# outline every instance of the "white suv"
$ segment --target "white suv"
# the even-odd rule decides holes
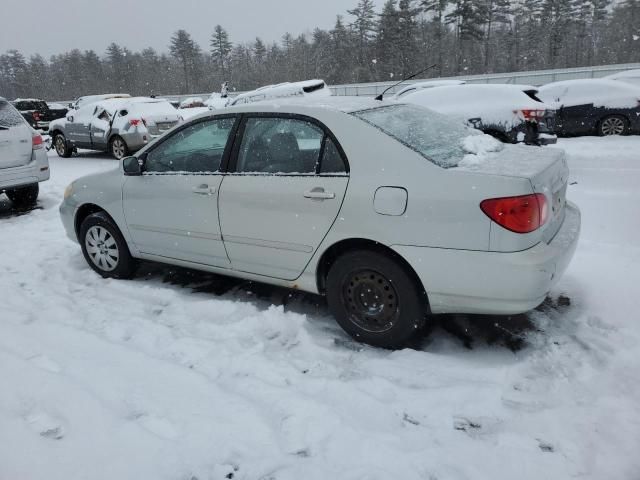
[[[5,99],[0,96],[0,194],[4,192],[16,206],[27,206],[35,204],[38,196],[40,182],[48,180],[50,176],[48,159],[41,135],[31,128],[19,112]]]

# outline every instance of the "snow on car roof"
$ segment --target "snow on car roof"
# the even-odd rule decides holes
[[[640,97],[640,88],[634,85],[610,79],[580,79],[556,82],[545,85],[539,89],[539,95],[544,101],[553,102],[558,102],[566,106],[571,106],[587,104],[592,104],[596,107],[617,108],[632,108],[637,107]]]
[[[316,79],[297,82],[286,82],[279,84],[263,86],[252,91],[246,92],[235,97],[232,101],[232,105],[268,100],[271,98],[279,98],[297,95],[310,95],[322,93],[326,96],[331,95],[324,80]]]
[[[310,97],[297,97],[275,98],[267,99],[257,103],[246,104],[230,107],[231,111],[259,111],[264,110],[269,111],[278,110],[285,106],[298,107],[308,107],[332,110],[347,113],[376,108],[387,105],[393,105],[394,103],[387,101],[379,101],[366,97],[335,96],[321,97]]]
[[[640,78],[640,69],[636,69],[632,70],[628,70],[610,75],[606,77],[603,78],[605,79],[609,79],[630,78]]]

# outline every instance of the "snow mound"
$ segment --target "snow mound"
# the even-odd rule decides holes
[[[504,145],[496,139],[488,135],[482,134],[476,134],[466,137],[462,142],[462,147],[466,154],[463,159],[459,164],[460,167],[470,167],[481,164],[490,154],[502,151],[504,147]]]

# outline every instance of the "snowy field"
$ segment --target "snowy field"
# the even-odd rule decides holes
[[[639,479],[640,467],[640,137],[563,139],[558,146],[568,151],[572,175],[568,197],[583,209],[583,236],[574,261],[547,303],[531,314],[516,318],[441,318],[435,332],[411,350],[388,352],[358,345],[347,338],[328,315],[322,299],[212,275],[147,264],[134,281],[102,280],[86,266],[79,247],[65,237],[57,212],[66,185],[81,175],[116,167],[115,161],[94,153],[63,160],[51,154],[52,181],[43,184],[38,209],[16,213],[3,196],[0,205],[0,480],[212,480],[359,479],[364,480]]]

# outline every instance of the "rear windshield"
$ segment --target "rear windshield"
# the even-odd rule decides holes
[[[12,127],[21,125],[25,124],[23,118],[19,112],[8,102],[0,99],[0,127]]]
[[[446,116],[427,109],[412,105],[400,104],[356,112],[351,114],[370,124],[422,155],[428,160],[437,165],[444,168],[456,167],[463,158],[466,152],[463,148],[463,140],[472,134],[469,129],[461,123]]]

